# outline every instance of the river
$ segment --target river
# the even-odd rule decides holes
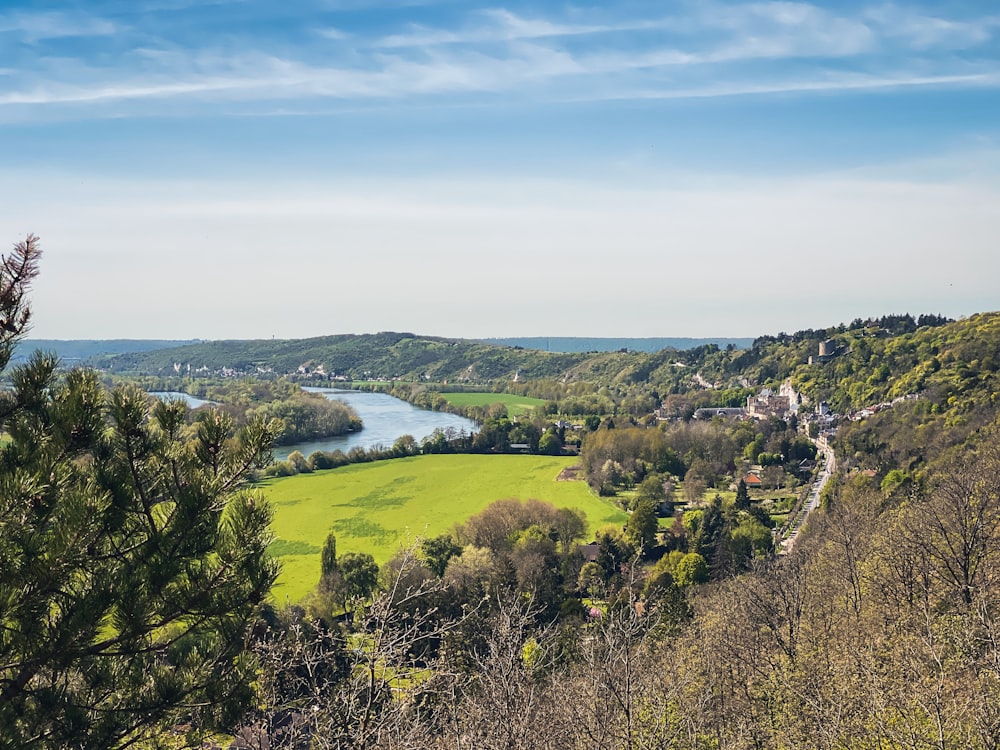
[[[198,398],[183,392],[173,391],[150,391],[149,394],[165,401],[170,400],[180,400],[185,402],[190,409],[195,409],[202,406],[215,404],[215,402]]]
[[[448,413],[420,409],[400,399],[385,394],[324,388],[304,388],[309,391],[321,393],[328,398],[343,401],[354,409],[363,422],[363,429],[356,433],[313,441],[279,446],[274,447],[275,460],[284,460],[292,452],[297,450],[307,457],[316,450],[330,452],[338,449],[346,453],[353,447],[369,448],[377,446],[391,447],[399,437],[409,434],[419,442],[438,429],[469,433],[477,431],[478,427],[472,420]]]

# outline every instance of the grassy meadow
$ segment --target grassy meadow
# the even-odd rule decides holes
[[[508,416],[513,417],[523,414],[546,402],[542,399],[516,395],[485,392],[444,392],[440,394],[451,404],[459,406],[481,406],[499,403],[507,406]]]
[[[448,531],[495,500],[504,498],[541,499],[559,507],[580,508],[586,515],[591,532],[607,524],[622,524],[627,516],[610,503],[595,496],[585,482],[556,480],[562,469],[574,464],[575,458],[525,455],[429,455],[345,466],[332,470],[269,480],[260,485],[274,507],[272,553],[280,559],[283,568],[273,595],[280,601],[297,602],[313,588],[319,579],[321,549],[328,532],[336,534],[338,555],[347,552],[369,552],[381,565],[412,538],[434,536]]]

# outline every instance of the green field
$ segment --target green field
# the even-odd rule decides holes
[[[595,496],[584,481],[556,481],[560,471],[576,462],[574,458],[521,455],[430,455],[353,465],[327,471],[270,480],[260,485],[275,508],[273,553],[281,559],[282,572],[274,592],[277,601],[299,601],[319,580],[321,547],[330,530],[336,534],[338,552],[370,552],[381,565],[410,539],[442,534],[497,499],[514,497],[522,499],[537,498],[561,507],[578,508],[585,512],[591,532],[608,523],[622,524],[627,516],[613,505]]]
[[[547,402],[543,399],[515,395],[485,392],[444,392],[440,394],[451,404],[458,406],[481,406],[499,403],[505,405],[508,411],[508,416],[513,417],[523,414]]]

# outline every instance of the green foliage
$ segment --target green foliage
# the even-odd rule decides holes
[[[734,506],[735,510],[748,510],[750,507],[750,503],[749,492],[745,481],[742,477],[738,482]]]
[[[321,557],[321,579],[326,579],[332,576],[338,572],[338,565],[336,547],[336,539],[335,534],[331,533],[327,535],[322,548]]]
[[[655,506],[667,499],[663,476],[656,473],[645,478],[638,486],[636,496],[637,501],[648,501]]]
[[[598,544],[598,556],[596,561],[603,571],[605,580],[614,586],[619,580],[624,566],[631,562],[635,558],[636,552],[629,540],[618,531],[605,529],[596,535],[596,540]]]
[[[329,400],[319,394],[303,393],[284,399],[271,401],[248,410],[248,417],[258,416],[263,419],[280,419],[284,428],[278,443],[285,444],[302,442],[330,436],[342,435],[361,428],[360,420],[350,407],[341,401]]]
[[[525,378],[554,376],[589,358],[584,354],[565,354],[520,350],[467,340],[422,336],[406,333],[385,332],[376,334],[326,336],[302,340],[218,341],[140,353],[124,354],[95,359],[95,363],[103,369],[117,373],[138,374],[172,374],[174,363],[190,364],[193,371],[205,367],[212,371],[228,368],[246,374],[269,369],[281,373],[295,373],[304,362],[311,372],[321,368],[328,374],[344,375],[353,380],[388,380],[395,378],[417,382],[426,380],[460,382],[470,378],[469,366],[479,381],[509,377],[519,370]]]
[[[559,455],[562,451],[562,442],[554,430],[550,430],[541,436],[538,443],[538,452],[543,455]]]
[[[76,370],[60,376],[51,357],[37,355],[12,373],[13,389],[0,395],[0,415],[11,440],[0,448],[0,701],[0,736],[5,747],[116,747],[156,737],[169,726],[188,720],[204,731],[231,722],[249,699],[255,664],[242,652],[247,632],[276,575],[276,565],[268,555],[270,507],[246,485],[249,472],[267,460],[279,425],[255,420],[235,433],[229,416],[215,412],[200,419],[190,440],[185,407],[178,403],[150,405],[143,391],[124,385],[107,394],[93,372]],[[0,270],[0,302],[5,320],[25,320],[18,313],[28,275],[11,296],[10,261]]]
[[[741,513],[736,526],[730,532],[727,540],[730,569],[737,571],[747,569],[752,559],[767,557],[773,550],[773,539],[770,529],[759,519],[747,513]]]
[[[709,567],[705,559],[700,553],[691,552],[684,555],[677,564],[676,570],[674,574],[674,580],[678,586],[685,587],[705,583],[709,580],[710,572]]]
[[[338,562],[338,571],[342,579],[346,598],[350,600],[363,600],[370,596],[375,589],[379,578],[379,568],[371,554],[350,552],[343,555]]]
[[[626,536],[635,548],[648,552],[656,545],[658,529],[658,522],[654,504],[650,499],[644,499],[639,501],[630,516],[626,526]]]
[[[421,557],[424,563],[436,576],[442,577],[450,560],[462,553],[462,547],[456,544],[451,534],[443,534],[438,536],[427,538],[421,541],[420,546]]]
[[[684,467],[677,454],[670,446],[666,435],[660,430],[630,427],[622,429],[602,429],[586,436],[580,456],[581,462],[589,483],[596,489],[606,486],[629,486],[642,481],[649,472],[683,474]]]

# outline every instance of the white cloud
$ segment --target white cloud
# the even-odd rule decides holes
[[[910,74],[879,76],[845,73],[809,80],[784,80],[765,83],[740,83],[711,85],[700,88],[636,89],[609,93],[607,99],[687,99],[798,93],[813,93],[857,91],[870,91],[916,87],[975,87],[992,88],[1000,86],[1000,71],[996,72],[948,76],[923,76]]]
[[[937,48],[961,50],[976,47],[989,41],[1000,27],[1000,16],[984,16],[971,21],[952,19],[924,14],[908,7],[892,4],[887,4],[865,10],[863,16],[879,27],[881,33],[888,38],[902,39],[910,47],[920,50]]]
[[[316,32],[321,36],[325,38],[337,41],[341,41],[351,38],[350,34],[340,29],[333,27],[326,27]]]
[[[387,48],[508,42],[520,40],[607,34],[615,32],[644,30],[656,28],[662,25],[661,21],[640,19],[629,22],[594,24],[569,24],[538,18],[525,18],[505,9],[488,9],[476,14],[477,23],[456,30],[436,29],[418,25],[411,26],[407,32],[389,35],[373,41],[373,46]]]
[[[1000,29],[996,18],[962,19],[931,16],[889,4],[851,12],[792,2],[730,3],[707,2],[686,6],[686,14],[611,18],[609,9],[571,11],[567,17],[524,15],[502,8],[468,12],[439,27],[411,27],[399,33],[366,38],[342,26],[310,28],[303,44],[283,46],[265,36],[223,48],[190,46],[173,39],[158,39],[149,32],[117,35],[122,49],[106,53],[100,62],[67,55],[31,60],[0,79],[0,107],[16,108],[19,119],[36,107],[74,104],[73,116],[99,105],[132,106],[114,113],[142,112],[143,102],[189,99],[201,107],[227,102],[308,102],[320,99],[363,101],[423,97],[506,96],[535,101],[683,98],[763,94],[850,91],[920,86],[997,86],[1000,67],[995,58],[975,52]],[[114,24],[50,13],[19,20],[21,30],[70,27],[111,33]]]
[[[70,13],[58,11],[29,13],[17,12],[0,15],[0,33],[14,33],[26,41],[33,42],[45,39],[54,39],[70,37],[106,36],[118,33],[123,29],[117,24],[105,19],[80,13]]]

